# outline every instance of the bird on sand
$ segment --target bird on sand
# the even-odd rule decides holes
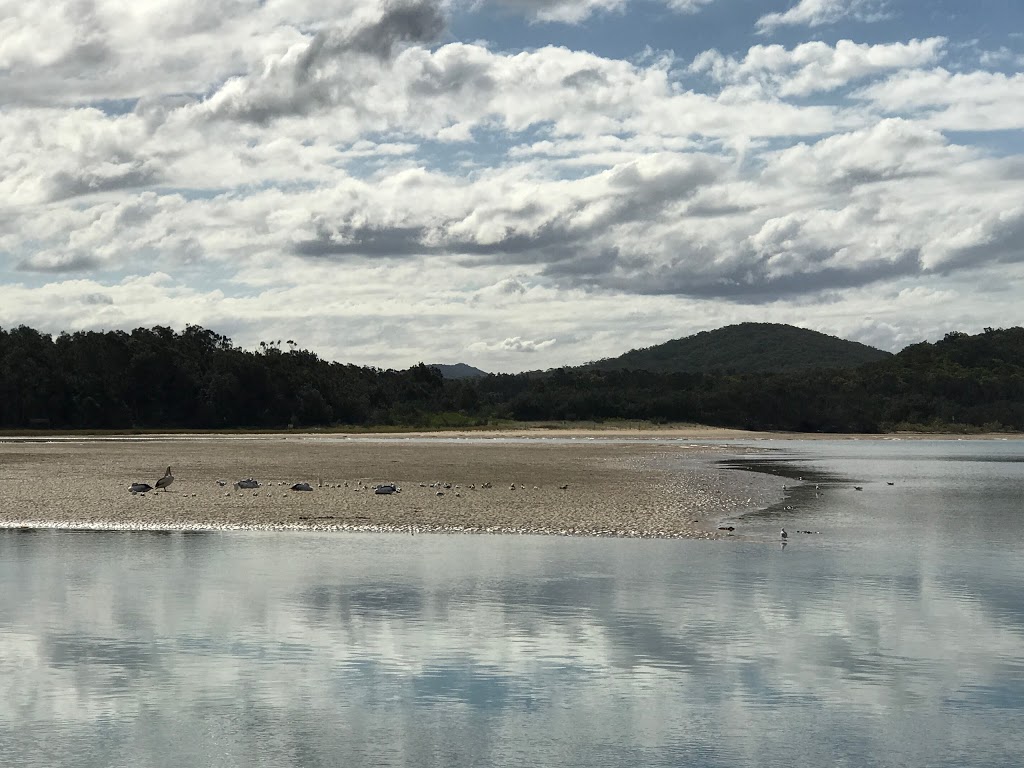
[[[140,483],[136,482],[131,484],[129,489],[132,494],[143,494],[153,489],[153,487],[147,483]]]
[[[785,529],[782,529],[780,535],[782,540],[784,540],[788,539],[788,534]]]
[[[164,476],[157,480],[155,486],[158,489],[162,489],[166,492],[168,487],[175,479],[171,472],[171,467],[168,465]]]
[[[312,491],[313,489],[309,483],[305,482],[299,482],[294,484],[289,488],[293,491]]]

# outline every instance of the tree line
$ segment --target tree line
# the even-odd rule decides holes
[[[951,333],[938,342],[916,344],[887,359],[848,369],[820,369],[781,373],[685,373],[570,368],[446,381],[436,369],[422,364],[398,371],[326,361],[293,343],[263,342],[257,351],[245,351],[214,331],[190,324],[181,333],[161,326],[124,331],[62,333],[55,338],[25,326],[0,331],[0,429],[273,429],[335,426],[464,427],[505,421],[599,421],[623,419],[657,422],[692,422],[749,429],[806,432],[882,432],[900,428],[990,430],[1024,430],[1024,328],[988,329],[980,334]]]

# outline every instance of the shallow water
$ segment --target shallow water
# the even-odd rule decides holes
[[[528,537],[272,533],[189,534],[4,531],[0,540],[0,755],[11,766],[371,766],[554,765],[579,766],[1015,766],[1024,764],[1024,554],[1024,444],[1017,442],[842,442],[787,442],[761,471],[775,472],[790,489],[779,507],[734,522],[743,540],[716,542]],[[777,539],[780,526],[793,533],[784,550]]]

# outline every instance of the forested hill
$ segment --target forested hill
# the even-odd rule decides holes
[[[976,336],[953,332],[937,343],[919,343],[883,360],[849,369],[818,368],[780,373],[659,373],[641,370],[558,369],[543,377],[487,377],[476,386],[480,402],[503,401],[516,420],[624,418],[692,422],[749,429],[839,433],[889,432],[897,429],[1024,431],[1024,327],[1005,329],[988,329]]]
[[[214,429],[342,426],[463,427],[504,421],[646,420],[653,422],[691,422],[750,429],[807,432],[881,432],[907,428],[1024,431],[1024,328],[988,329],[977,335],[951,333],[939,342],[915,344],[892,356],[854,368],[816,368],[798,371],[739,373],[661,372],[633,369],[559,368],[540,375],[491,375],[447,381],[436,368],[420,364],[401,372],[329,362],[293,343],[261,343],[259,351],[240,350],[228,338],[194,325],[179,333],[168,328],[48,335],[24,326],[0,331],[0,428],[157,429]]]
[[[891,357],[890,353],[856,342],[845,340],[819,332],[782,324],[760,323],[742,323],[674,340],[647,348],[633,350],[615,358],[606,359],[584,366],[604,370],[643,370],[655,372],[724,373],[781,372],[805,370],[816,368],[852,368]]]
[[[471,378],[487,376],[487,372],[464,363],[446,364],[431,363],[427,367],[436,368],[445,379],[456,379]]]

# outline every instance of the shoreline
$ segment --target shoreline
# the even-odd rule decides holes
[[[774,478],[714,465],[716,459],[763,451],[752,447],[619,440],[465,440],[452,433],[431,433],[418,440],[406,435],[352,437],[318,434],[261,436],[139,436],[0,439],[0,528],[162,531],[290,530],[306,531],[558,535],[715,539],[729,536],[716,528],[720,520],[770,506],[781,499],[781,484]],[[132,495],[127,486],[138,481],[153,483],[169,464],[176,478],[169,490]],[[245,476],[259,479],[263,487],[242,492],[230,485]],[[390,496],[372,493],[374,484],[396,482],[403,490]],[[290,484],[302,481],[312,483],[313,492],[290,491]]]
[[[804,435],[744,432],[697,427],[644,430],[528,430],[488,432],[203,434],[0,436],[0,528],[203,532],[239,530],[601,536],[706,539],[745,538],[718,526],[782,502],[786,477],[719,465],[721,459],[767,454],[775,443],[812,439]],[[169,464],[177,477],[170,489],[134,496],[127,491],[130,482],[154,482]],[[957,439],[1014,440],[1019,436],[926,436],[914,435],[845,436],[850,440]],[[263,487],[247,491],[234,491],[230,484],[245,477],[257,477]],[[403,490],[390,496],[373,494],[374,484],[396,482]],[[311,482],[313,492],[290,491],[294,482]],[[833,434],[816,439],[845,439]]]
[[[0,443],[84,441],[220,440],[322,439],[327,440],[405,440],[414,439],[433,440],[570,439],[577,438],[614,440],[619,439],[685,439],[705,441],[763,441],[786,440],[819,441],[862,440],[875,441],[898,440],[1024,440],[1024,433],[1010,432],[980,432],[974,433],[902,431],[882,433],[812,433],[747,430],[699,425],[677,425],[628,427],[620,425],[599,426],[591,424],[575,427],[571,421],[563,425],[537,424],[495,429],[394,430],[380,431],[344,430],[286,430],[222,432],[212,431],[74,431],[0,431]]]

